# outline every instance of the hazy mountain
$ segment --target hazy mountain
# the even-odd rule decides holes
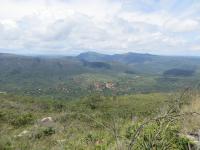
[[[94,52],[85,52],[87,53],[82,53],[77,57],[80,59],[82,59],[88,61],[107,61],[111,62],[112,61],[116,61],[124,63],[142,63],[147,61],[151,61],[152,59],[158,57],[155,55],[146,54],[132,53],[119,54],[109,55],[101,54]]]
[[[109,61],[110,59],[110,57],[111,55],[102,54],[94,52],[84,52],[86,53],[82,53],[77,56],[77,58],[88,61]]]
[[[87,93],[89,88],[94,89],[94,83],[99,82],[114,82],[118,87],[117,89],[119,93],[123,93],[137,91],[144,91],[155,90],[161,86],[165,86],[164,90],[167,89],[164,83],[168,84],[168,89],[172,89],[172,85],[176,84],[174,83],[181,82],[176,85],[182,86],[186,82],[195,82],[199,75],[200,69],[200,59],[193,57],[178,57],[162,56],[146,54],[131,53],[110,55],[101,54],[93,52],[87,52],[73,57],[59,56],[61,57],[37,56],[26,56],[7,54],[0,54],[0,91],[26,91],[30,92],[36,89],[43,89],[43,92],[50,94],[55,94],[59,92],[60,96],[61,89],[65,89],[64,95],[81,95]],[[171,82],[172,80],[167,77],[169,79],[162,79],[166,77],[166,73],[174,76],[173,80],[177,82]],[[181,75],[191,70],[194,71],[188,76]],[[184,77],[184,80],[180,80],[179,77]],[[142,79],[138,79],[138,77],[142,77]],[[102,83],[98,83],[100,87]],[[67,88],[68,93],[65,92]],[[191,81],[187,81],[188,78]]]

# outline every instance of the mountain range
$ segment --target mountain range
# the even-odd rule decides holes
[[[178,86],[187,85],[191,82],[196,82],[198,78],[200,69],[200,58],[196,57],[161,56],[148,54],[130,53],[109,55],[92,52],[85,52],[87,53],[82,53],[77,56],[60,56],[56,57],[42,56],[27,56],[8,54],[0,54],[0,91],[14,92],[18,92],[20,91],[24,93],[34,94],[35,93],[39,94],[43,93],[36,90],[42,89],[44,93],[54,93],[61,92],[60,88],[68,89],[68,94],[64,93],[63,94],[72,96],[83,93],[88,93],[89,89],[97,82],[114,82],[118,93],[123,93],[137,91],[144,91],[146,92],[160,88],[160,84],[166,87],[173,89],[176,83]],[[131,81],[130,85],[125,85],[129,80]],[[127,86],[125,92],[122,86]],[[165,77],[165,81],[161,80]],[[187,77],[183,76],[187,74]],[[173,77],[173,82],[171,81]]]

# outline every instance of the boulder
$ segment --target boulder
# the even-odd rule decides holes
[[[62,140],[57,140],[58,143],[62,143],[66,142],[66,139],[60,139]]]
[[[41,118],[41,123],[49,123],[53,122],[53,121],[52,117],[46,117],[42,119]]]
[[[18,136],[17,134],[17,137],[21,137],[25,136],[30,132],[26,130],[22,131]]]

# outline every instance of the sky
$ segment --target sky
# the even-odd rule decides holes
[[[0,53],[7,53],[30,54],[57,54],[74,55],[82,52],[93,51],[110,54],[115,53],[137,52],[138,53],[148,53],[164,55],[187,55],[200,56],[200,0],[0,0]]]

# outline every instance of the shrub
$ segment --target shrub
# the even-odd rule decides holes
[[[14,126],[17,127],[25,126],[26,125],[33,124],[34,122],[34,118],[32,114],[28,113],[29,114],[24,114],[20,115],[15,118],[12,119],[10,123]]]
[[[32,137],[34,139],[40,139],[45,136],[50,136],[56,133],[55,129],[52,127],[48,127],[46,128],[40,128],[33,132]]]
[[[98,94],[94,94],[88,97],[88,107],[89,105],[90,109],[94,109],[93,110],[98,108],[102,102],[103,100],[103,98]]]
[[[94,144],[97,140],[97,137],[93,136],[95,135],[89,134],[85,137],[85,141],[87,144],[92,143]]]
[[[90,133],[89,134],[88,133],[84,139],[85,143],[89,146],[89,145],[93,147],[92,149],[99,150],[106,150],[107,148],[105,147],[108,147],[104,144],[103,140],[104,141],[103,137],[100,135],[98,135]]]
[[[176,141],[175,141],[178,146],[179,149],[183,150],[187,150],[188,149],[188,145],[189,143],[192,148],[193,144],[189,139],[188,139],[184,137],[179,137],[179,139],[178,137]]]
[[[8,137],[4,136],[0,138],[0,150],[12,150],[13,148],[11,141],[11,139],[7,138]]]
[[[180,150],[184,150],[188,149],[188,144],[190,143],[189,139],[182,137],[179,135],[180,127],[178,126],[178,122],[174,122],[171,120],[162,120],[158,121],[152,122],[148,124],[139,132],[137,137],[132,148],[135,149],[147,150],[154,149],[152,150],[163,149],[169,149]],[[138,123],[134,125],[127,128],[125,136],[127,139],[132,140],[133,136],[138,130],[141,125],[142,124]]]
[[[55,102],[53,105],[53,109],[56,111],[61,112],[66,109],[66,106],[65,105],[61,103]]]
[[[55,129],[51,127],[47,127],[49,128],[45,128],[43,131],[44,136],[49,136],[55,134]]]
[[[1,121],[5,121],[6,119],[6,112],[0,111],[0,119]]]

